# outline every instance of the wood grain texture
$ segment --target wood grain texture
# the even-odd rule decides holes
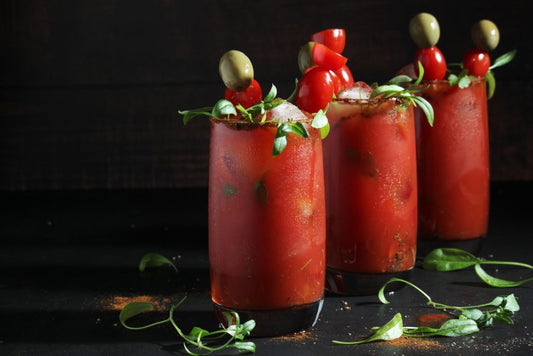
[[[457,62],[471,46],[469,27],[480,18],[489,18],[499,25],[502,39],[495,55],[516,48],[519,54],[514,62],[496,70],[497,93],[489,103],[492,180],[533,180],[533,93],[531,36],[533,32],[530,16],[533,6],[530,1],[448,1],[444,2],[375,0],[337,1],[326,6],[323,1],[215,1],[197,0],[189,2],[165,0],[143,1],[112,0],[84,1],[3,0],[0,7],[0,190],[32,190],[204,187],[207,183],[209,124],[199,121],[183,127],[176,110],[214,104],[225,89],[218,75],[218,59],[226,50],[235,48],[246,52],[253,61],[257,79],[268,89],[271,82],[277,85],[281,96],[288,96],[299,74],[296,59],[299,48],[313,32],[330,27],[344,27],[348,38],[345,54],[357,80],[382,82],[393,76],[396,70],[410,61],[416,49],[408,34],[408,20],[419,11],[430,11],[438,18],[441,28],[439,46],[450,62]]]

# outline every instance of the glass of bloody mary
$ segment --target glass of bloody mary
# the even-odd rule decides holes
[[[426,89],[419,94],[432,104],[435,115],[434,127],[429,127],[421,110],[416,109],[418,164],[419,204],[419,223],[418,240],[419,256],[422,257],[434,248],[447,247],[456,247],[475,253],[480,247],[481,237],[487,233],[489,210],[489,144],[487,104],[485,81],[482,77],[472,77],[469,87],[463,88],[451,84],[446,80],[438,80],[421,83]]]
[[[256,336],[268,336],[281,335],[306,329],[314,325],[321,309],[324,295],[325,267],[325,201],[321,136],[319,130],[312,128],[310,119],[293,105],[289,115],[274,113],[279,108],[293,104],[286,103],[271,111],[273,116],[264,122],[252,122],[241,119],[211,119],[209,174],[209,253],[212,300],[221,321],[225,322],[222,312],[237,311],[243,320],[254,319],[257,325],[252,334]],[[304,138],[294,134],[288,134],[286,148],[278,156],[273,156],[273,143],[277,132],[278,120],[299,120],[308,129],[309,137]]]
[[[327,276],[326,287],[335,293],[364,295],[376,293],[382,285],[392,277],[407,278],[415,263],[417,230],[417,189],[416,148],[413,106],[398,98],[378,98],[372,99],[336,99],[330,105],[327,114],[331,129],[329,135],[324,141],[324,157],[327,209]]]

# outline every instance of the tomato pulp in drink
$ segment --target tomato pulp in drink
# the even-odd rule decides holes
[[[215,305],[227,310],[244,311],[270,311],[292,309],[323,301],[325,270],[325,198],[323,176],[322,143],[319,131],[310,127],[309,122],[305,124],[311,137],[305,138],[292,134],[287,135],[288,144],[280,155],[273,157],[272,150],[277,128],[275,122],[258,123],[211,120],[209,192],[209,252],[212,298]],[[256,319],[258,329],[268,321],[261,323],[257,320],[257,313],[252,313]],[[268,330],[264,334],[275,334],[280,332]]]
[[[395,99],[354,100],[348,99],[332,103],[327,113],[331,128],[330,134],[324,141],[324,155],[327,209],[327,261],[328,273],[385,274],[410,270],[414,265],[416,253],[417,217],[417,191],[416,148],[413,107]],[[346,286],[336,287],[340,293],[359,294],[355,287]]]
[[[489,204],[489,145],[487,107],[485,83],[481,77],[472,80],[470,86],[462,89],[457,86],[450,86],[446,80],[432,83],[420,94],[432,104],[435,114],[434,126],[430,128],[422,111],[416,110],[417,122],[417,139],[419,183],[419,241],[430,240],[444,241],[476,239],[486,234],[488,222]]]

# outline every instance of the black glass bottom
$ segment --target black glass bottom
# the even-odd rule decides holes
[[[215,303],[214,304],[215,311],[220,322],[226,327],[227,320],[222,313],[234,311],[238,313],[242,323],[252,319],[256,321],[256,326],[251,333],[251,337],[268,337],[286,335],[310,329],[316,324],[323,305],[323,298],[315,302],[284,309],[268,310],[247,310],[231,309]]]
[[[326,270],[326,289],[330,292],[343,295],[368,295],[377,294],[381,287],[392,278],[398,278],[406,280],[409,280],[412,269],[406,271],[386,273],[358,273],[338,270],[328,267]],[[387,292],[395,291],[404,287],[405,283],[395,283],[388,284],[387,288]]]
[[[483,242],[484,238],[482,237],[472,239],[464,240],[449,240],[427,239],[417,239],[417,261],[423,260],[425,256],[435,249],[440,248],[454,248],[463,250],[471,253],[475,255],[479,253],[481,249]]]

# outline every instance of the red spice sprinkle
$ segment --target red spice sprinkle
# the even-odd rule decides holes
[[[432,327],[433,328],[439,328],[445,322],[451,318],[449,315],[441,313],[432,313],[428,314],[420,315],[417,319],[418,323],[419,321],[420,326]]]

